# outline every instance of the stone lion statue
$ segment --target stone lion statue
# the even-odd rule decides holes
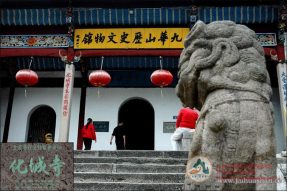
[[[187,35],[179,62],[178,83],[176,87],[176,92],[183,105],[200,109],[200,117],[197,122],[196,129],[192,142],[189,154],[189,162],[193,157],[200,156],[207,157],[212,164],[212,169],[207,169],[210,176],[206,181],[196,182],[186,175],[184,190],[276,190],[276,164],[273,108],[270,101],[272,93],[269,76],[266,67],[263,47],[257,42],[255,32],[245,26],[237,24],[231,21],[218,21],[208,24],[198,21]],[[199,172],[190,170],[187,165],[187,172]]]

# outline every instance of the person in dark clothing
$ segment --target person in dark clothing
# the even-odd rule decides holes
[[[125,128],[123,122],[121,122],[114,128],[111,138],[110,142],[111,146],[112,144],[113,137],[115,137],[115,141],[117,149],[118,150],[124,150],[126,146],[126,135]]]

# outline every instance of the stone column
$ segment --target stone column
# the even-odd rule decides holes
[[[287,135],[287,115],[286,117],[287,113],[286,107],[287,103],[287,74],[286,63],[281,63],[277,64],[277,71],[278,83],[279,89],[280,101],[282,117],[283,126],[285,133],[285,138]]]

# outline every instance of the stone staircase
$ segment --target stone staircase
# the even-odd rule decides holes
[[[74,156],[74,167],[75,171],[74,178],[74,189],[79,190],[146,190],[150,191],[154,190],[171,191],[182,190],[185,174],[185,163],[187,159],[188,151],[126,151],[75,151]]]

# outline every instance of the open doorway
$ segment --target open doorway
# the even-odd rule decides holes
[[[55,134],[56,114],[54,110],[51,107],[47,106],[40,106],[31,113],[29,123],[29,128],[28,133],[27,142],[34,143],[45,143],[45,136],[48,132],[52,134],[53,141],[54,140]]]
[[[123,122],[126,128],[126,150],[154,150],[154,110],[151,104],[147,101],[143,99],[138,98],[134,98],[127,101],[122,104],[119,110],[118,117],[119,122]]]

